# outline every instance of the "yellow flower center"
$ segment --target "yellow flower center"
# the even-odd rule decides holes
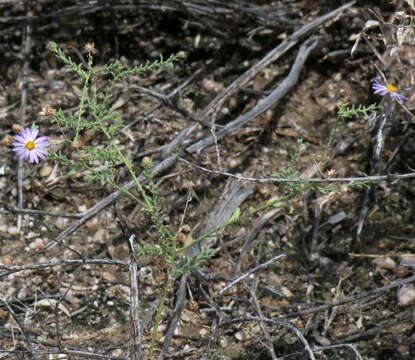
[[[397,89],[396,87],[390,84],[389,83],[386,87],[387,90],[393,93],[395,93]]]
[[[35,143],[32,141],[28,141],[25,146],[27,148],[25,149],[32,150],[35,148]]]

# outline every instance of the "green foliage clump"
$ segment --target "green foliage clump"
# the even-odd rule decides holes
[[[311,190],[325,195],[335,191],[340,191],[342,185],[338,184],[319,185],[319,182],[310,182],[308,179],[299,177],[299,172],[296,167],[297,162],[303,140],[298,138],[295,150],[290,157],[288,165],[278,172],[272,174],[272,177],[282,180],[277,183],[282,191],[282,196],[276,200],[274,199],[257,208],[249,207],[249,215],[252,215],[258,211],[267,208],[273,208],[280,207],[287,205],[290,212],[294,210],[289,203],[291,199],[307,190]],[[329,153],[333,144],[335,134],[339,127],[343,124],[345,120],[363,115],[367,116],[372,112],[377,110],[379,106],[375,104],[364,106],[360,105],[356,107],[355,105],[350,105],[347,102],[338,106],[338,110],[336,120],[331,129],[325,153],[317,159],[319,164],[319,169],[324,169],[328,161]],[[367,186],[367,183],[360,182],[351,184],[352,187]]]
[[[147,180],[145,186],[139,182],[133,166],[133,160],[125,155],[115,141],[124,124],[118,112],[112,111],[110,105],[118,84],[134,75],[140,75],[159,69],[170,69],[174,67],[174,63],[185,57],[185,53],[181,52],[171,56],[166,60],[162,58],[153,62],[126,68],[117,60],[103,66],[93,66],[92,48],[86,48],[88,52],[87,64],[77,64],[60,49],[56,43],[51,42],[48,47],[61,61],[83,80],[83,87],[78,106],[75,112],[69,113],[59,110],[50,114],[51,122],[56,123],[60,130],[64,139],[71,147],[72,152],[68,156],[62,151],[50,153],[50,159],[54,160],[71,168],[70,174],[83,170],[89,170],[84,180],[108,184],[121,191],[140,204],[149,215],[158,240],[156,245],[146,244],[136,247],[138,256],[159,256],[165,263],[167,272],[173,277],[191,271],[212,256],[211,252],[206,250],[192,258],[184,259],[181,255],[185,247],[177,249],[177,237],[165,223],[165,216],[159,203],[159,189],[161,182],[155,182],[152,175],[153,165],[150,159],[146,158],[142,162],[144,178]],[[123,188],[116,183],[117,166],[125,166],[129,174],[135,183],[139,196]],[[82,135],[85,131],[100,139],[100,146],[87,146],[82,144]],[[197,238],[193,243],[202,240]]]

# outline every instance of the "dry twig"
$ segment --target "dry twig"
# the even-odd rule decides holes
[[[29,63],[31,47],[31,28],[30,24],[27,24],[24,29],[24,43],[25,41],[24,58],[25,58],[23,67],[22,88],[21,94],[20,117],[20,125],[25,128],[26,124],[26,113],[27,101],[28,81]],[[23,178],[23,162],[20,158],[17,163],[18,165],[17,178],[18,208],[23,208],[23,192],[22,188]],[[18,214],[17,219],[17,228],[20,229],[21,228],[22,218],[21,214]],[[32,14],[29,10],[28,15]]]

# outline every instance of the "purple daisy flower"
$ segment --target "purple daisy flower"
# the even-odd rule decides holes
[[[375,80],[373,85],[372,86],[372,90],[373,88],[375,94],[386,95],[384,94],[389,94],[389,95],[391,99],[395,98],[401,105],[403,100],[408,100],[408,98],[396,92],[397,88],[394,86],[390,84],[384,85]]]
[[[17,152],[17,156],[22,160],[28,159],[32,163],[34,162],[38,163],[39,159],[44,159],[49,152],[45,149],[51,144],[47,141],[47,137],[43,136],[36,139],[39,132],[38,127],[31,130],[28,128],[22,128],[21,135],[15,135],[13,138],[17,141],[12,144],[15,148],[12,150]]]

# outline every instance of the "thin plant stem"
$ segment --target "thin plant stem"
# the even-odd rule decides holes
[[[155,322],[153,329],[150,348],[149,351],[151,356],[153,349],[154,348],[159,325],[161,321],[161,314],[164,308],[165,301],[167,297],[170,280],[170,275],[168,272],[167,277],[164,286],[163,290],[163,294],[158,307]]]
[[[80,127],[82,116],[82,112],[89,87],[89,80],[91,75],[90,71],[85,74],[85,81],[80,101],[78,114],[78,118],[75,136],[73,142],[77,143],[76,142],[78,138],[80,131]]]

